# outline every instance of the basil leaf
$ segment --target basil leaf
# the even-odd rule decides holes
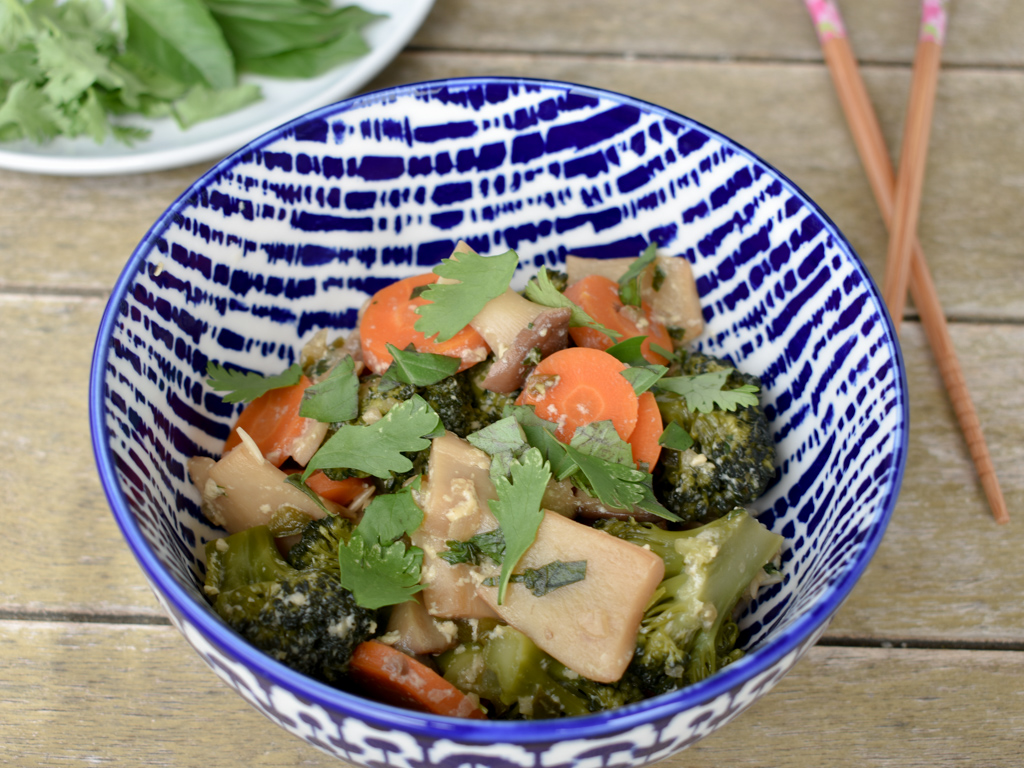
[[[386,347],[393,361],[384,374],[385,378],[415,386],[429,386],[455,374],[461,365],[461,359],[432,353],[422,353],[411,350],[401,350],[389,343]]]
[[[670,421],[663,431],[658,441],[659,445],[678,451],[684,451],[690,448],[694,443],[693,437],[681,426],[676,422]]]

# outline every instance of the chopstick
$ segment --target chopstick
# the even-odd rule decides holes
[[[890,225],[894,217],[897,182],[882,132],[862,79],[837,8],[828,0],[805,0],[820,40],[825,59],[869,181],[886,225]],[[995,520],[1001,524],[1009,521],[1008,511],[974,405],[971,399],[930,271],[920,244],[912,232],[909,265],[910,290],[952,404]]]
[[[898,333],[904,312],[910,273],[911,252],[916,234],[927,156],[927,151],[946,25],[945,0],[922,0],[922,18],[913,67],[911,89],[905,122],[895,196],[894,211],[891,223],[883,291],[883,295],[895,327]]]

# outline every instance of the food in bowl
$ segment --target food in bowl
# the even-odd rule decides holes
[[[327,343],[326,332],[317,334],[286,373],[267,376],[210,365],[210,384],[232,402],[246,400],[220,459],[195,455],[188,465],[208,519],[230,535],[207,542],[205,591],[217,614],[253,644],[294,669],[342,689],[425,712],[465,718],[531,719],[582,715],[631,704],[705,679],[741,656],[734,613],[762,587],[778,582],[783,536],[771,532],[742,507],[759,498],[775,476],[775,452],[756,377],[690,346],[702,329],[702,312],[689,263],[650,246],[638,257],[603,260],[568,258],[565,273],[542,269],[518,292],[510,286],[520,260],[514,249],[486,258],[462,242],[434,270],[395,281],[377,291],[361,309],[358,328]]]
[[[352,765],[534,768],[541,765],[642,765],[671,756],[733,720],[774,686],[813,647],[875,553],[895,504],[907,452],[907,394],[898,342],[870,276],[836,227],[805,193],[760,158],[723,135],[678,113],[620,94],[568,83],[484,77],[411,84],[353,98],[295,120],[234,153],[195,181],[149,230],[115,285],[98,334],[90,387],[90,415],[99,474],[116,520],[162,608],[205,664],[243,700],[288,732]],[[700,291],[704,328],[694,347],[761,377],[761,401],[777,453],[775,482],[751,507],[760,522],[784,536],[783,581],[759,592],[739,621],[744,656],[701,682],[625,706],[584,716],[518,721],[452,718],[386,705],[298,673],[245,641],[214,612],[203,592],[206,543],[225,534],[206,519],[186,465],[195,455],[220,456],[238,412],[206,384],[208,361],[272,376],[286,369],[319,328],[345,335],[358,324],[358,308],[381,287],[429,269],[451,253],[460,238],[485,255],[512,248],[525,258],[516,289],[544,266],[563,271],[568,254],[604,258],[635,256],[652,240],[690,262]]]

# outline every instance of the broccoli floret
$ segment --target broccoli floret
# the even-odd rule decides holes
[[[510,626],[498,625],[487,631],[477,632],[477,639],[464,639],[458,646],[438,657],[438,663],[446,679],[464,692],[477,694],[495,719],[535,719],[582,715],[597,711],[619,707],[643,698],[639,687],[630,683],[604,684],[579,676],[538,648],[527,636]]]
[[[477,430],[487,426],[503,418],[507,407],[514,405],[518,392],[500,393],[484,389],[481,384],[486,378],[495,360],[493,353],[484,361],[469,369],[465,373],[468,377],[472,399],[476,412],[478,424]]]
[[[669,531],[652,524],[626,520],[602,520],[595,527],[640,546],[647,546],[665,560],[665,575],[643,617],[629,674],[646,695],[654,695],[677,689],[704,679],[743,654],[735,647],[740,632],[732,617],[735,608],[767,564],[778,555],[784,538],[772,532],[742,509],[735,509],[726,516],[703,526],[686,530]]]
[[[467,378],[459,374],[445,378],[436,383],[422,387],[419,392],[422,397],[438,414],[446,430],[450,431],[463,438],[470,433],[480,428],[473,402],[472,388]]]
[[[335,515],[329,515],[321,519],[311,521],[304,527],[300,541],[293,545],[288,553],[287,560],[294,568],[301,569],[313,568],[339,574],[338,550],[341,542],[348,544],[355,524],[347,518]]]
[[[775,476],[775,448],[765,413],[759,405],[737,407],[732,412],[716,407],[709,414],[690,410],[683,395],[659,390],[655,396],[665,423],[675,422],[693,437],[694,445],[684,452],[665,448],[654,474],[654,490],[663,504],[686,522],[708,522],[725,514],[735,507],[750,503],[762,495]],[[690,376],[733,368],[727,361],[697,352],[689,352],[681,363],[678,374]],[[760,380],[755,376],[733,370],[722,389],[728,390],[750,383],[760,389]]]
[[[337,684],[344,679],[354,648],[361,642],[373,636],[377,626],[375,613],[357,605],[351,593],[342,587],[336,575],[316,568],[295,569],[279,555],[273,538],[267,526],[258,526],[208,543],[206,547],[207,563],[205,591],[216,612],[227,624],[255,646],[292,669],[330,684]]]

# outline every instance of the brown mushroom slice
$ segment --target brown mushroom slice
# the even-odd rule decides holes
[[[504,353],[492,364],[486,376],[480,384],[483,389],[495,392],[510,393],[522,387],[530,371],[541,360],[568,345],[568,333],[571,310],[563,307],[546,309],[538,314],[530,324],[520,330]]]
[[[322,508],[302,491],[286,482],[286,474],[264,458],[254,441],[241,429],[242,442],[217,461],[204,457],[195,457],[188,462],[189,476],[200,492],[203,512],[212,523],[221,526],[230,534],[269,522],[275,513],[283,507],[296,509],[314,519],[323,518],[326,509],[333,514],[350,515],[344,507],[324,499]]]
[[[704,322],[699,296],[689,261],[685,257],[660,256],[645,270],[641,280],[641,298],[650,305],[654,318],[670,328],[684,330],[684,341],[690,342],[702,333]],[[600,274],[616,282],[637,258],[591,259],[570,255],[565,259],[569,285],[591,274]]]
[[[664,561],[654,552],[546,510],[534,542],[516,566],[516,573],[558,562],[586,561],[586,574],[583,580],[537,596],[523,583],[510,583],[503,604],[497,604],[498,588],[481,583],[477,591],[501,618],[526,635],[543,650],[578,674],[599,682],[614,682],[622,676],[634,653],[637,633],[645,609],[664,575]]]
[[[685,332],[683,340],[689,344],[703,332],[704,322],[700,299],[690,263],[686,258],[658,256],[651,267],[646,270],[641,283],[641,297],[650,304],[654,318],[673,329],[681,329]]]
[[[392,607],[384,640],[405,653],[414,656],[439,654],[455,646],[457,642],[456,625],[451,621],[439,620],[430,615],[420,599],[412,599]]]
[[[606,259],[586,258],[569,254],[566,258],[565,266],[568,281],[570,285],[592,274],[598,274],[617,282],[636,259],[636,257],[626,257]]]
[[[489,476],[490,458],[487,454],[450,432],[433,440],[428,463],[427,479],[423,484],[417,502],[424,513],[423,523],[410,536],[413,544],[423,549],[422,580],[424,584],[423,602],[431,616],[448,619],[490,618],[494,616],[488,605],[476,593],[471,566],[464,564],[451,565],[439,556],[448,549],[447,540],[466,540],[480,531],[497,527],[497,521],[491,513],[487,502],[498,497]]]

